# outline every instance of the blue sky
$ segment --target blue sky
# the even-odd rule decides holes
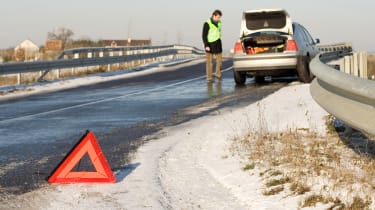
[[[125,39],[129,36],[135,39],[146,39],[151,38],[154,44],[173,44],[179,41],[184,44],[202,47],[201,32],[203,23],[211,14],[214,9],[221,9],[223,13],[223,43],[225,49],[231,49],[239,34],[241,17],[243,10],[265,8],[283,8],[287,10],[293,20],[305,26],[315,38],[319,38],[323,44],[327,44],[350,41],[356,50],[375,51],[375,31],[373,22],[375,18],[375,1],[366,0],[358,1],[322,0],[308,1],[286,0],[254,0],[250,1],[230,0],[160,0],[156,1],[148,0],[86,0],[59,0],[11,0],[2,3],[0,9],[0,25],[1,31],[0,48],[15,46],[26,38],[31,39],[39,45],[43,45],[48,32],[59,27],[71,28],[75,34],[74,38],[107,39]]]

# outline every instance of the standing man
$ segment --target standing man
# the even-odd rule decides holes
[[[221,30],[221,22],[220,20],[223,13],[219,10],[215,10],[210,18],[204,23],[202,37],[206,53],[206,75],[208,83],[213,81],[212,76],[212,61],[214,56],[216,59],[216,71],[215,73],[216,79],[220,80],[222,79],[221,75],[222,59],[222,53]]]

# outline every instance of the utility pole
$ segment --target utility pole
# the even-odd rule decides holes
[[[183,40],[183,35],[180,30],[177,32],[177,44],[180,45],[182,44]]]
[[[129,45],[130,45],[131,39],[131,32],[132,24],[132,20],[130,19],[128,23],[128,33],[127,40]]]

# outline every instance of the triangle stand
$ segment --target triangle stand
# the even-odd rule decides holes
[[[90,130],[86,134],[67,155],[64,159],[54,171],[48,180],[49,183],[54,184],[60,183],[64,184],[73,183],[114,183],[116,180],[114,175],[94,135]],[[85,171],[81,171],[77,172],[72,170],[82,158],[87,153],[96,171],[94,172]]]

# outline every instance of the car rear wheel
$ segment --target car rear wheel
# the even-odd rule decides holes
[[[237,85],[241,85],[245,84],[246,80],[246,73],[242,73],[235,71],[233,71],[234,78],[235,82]]]
[[[310,83],[312,80],[312,76],[310,72],[309,65],[309,57],[305,56],[299,56],[297,62],[297,72],[299,80],[304,83]]]

